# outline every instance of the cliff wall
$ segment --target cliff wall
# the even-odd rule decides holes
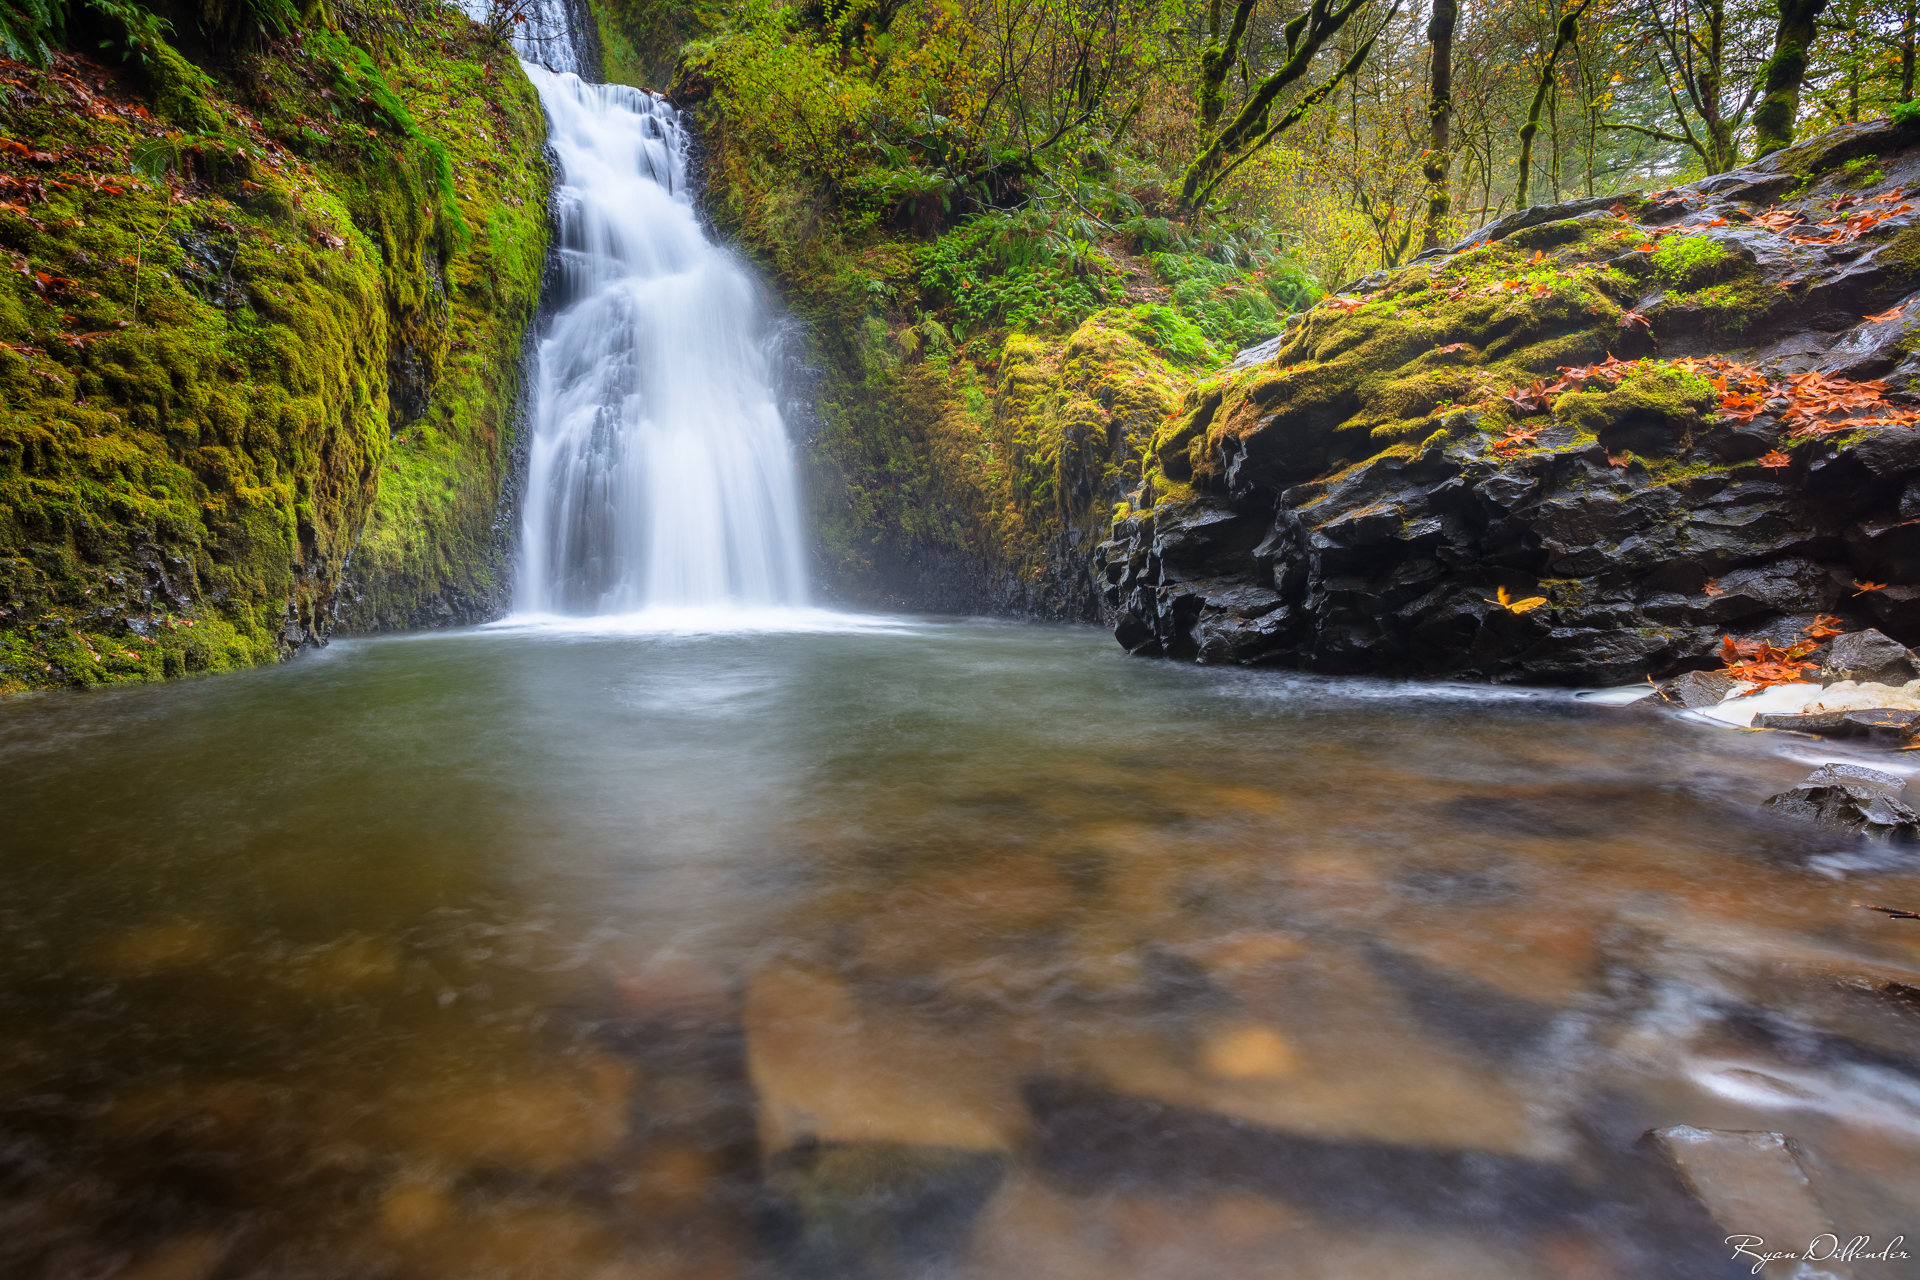
[[[541,110],[510,52],[453,8],[426,6],[403,28],[371,20],[228,42],[180,39],[126,60],[58,53],[46,69],[0,61],[0,247],[9,267],[0,284],[0,691],[149,679],[273,661],[342,627],[364,630],[486,615],[504,587],[498,518],[508,467],[522,340],[537,303],[546,249],[548,184]]]

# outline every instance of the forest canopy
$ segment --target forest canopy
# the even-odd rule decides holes
[[[682,76],[718,99],[732,136],[774,170],[807,175],[813,212],[856,240],[864,227],[935,237],[978,219],[1068,261],[1117,236],[1138,252],[1187,244],[1231,265],[1284,262],[1301,277],[1328,287],[1460,238],[1514,208],[1635,188],[1656,188],[1734,167],[1836,124],[1879,117],[1914,98],[1917,0],[965,0],[830,0],[801,7],[751,0],[705,20],[706,38],[689,47]]]

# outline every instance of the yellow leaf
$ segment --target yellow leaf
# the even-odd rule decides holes
[[[1506,587],[1499,587],[1496,598],[1487,598],[1487,603],[1493,603],[1504,609],[1517,614],[1531,611],[1549,603],[1547,597],[1539,596],[1516,600],[1512,598]]]

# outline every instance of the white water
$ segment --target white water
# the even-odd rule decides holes
[[[519,614],[607,615],[647,610],[796,607],[807,603],[802,523],[790,447],[771,387],[768,329],[752,282],[731,257],[704,236],[686,195],[686,143],[675,108],[641,89],[584,83],[577,75],[523,63],[544,104],[561,170],[557,204],[562,266],[560,312],[539,348],[534,376],[534,417],[516,599]]]

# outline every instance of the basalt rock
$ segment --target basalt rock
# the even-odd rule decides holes
[[[1880,840],[1907,843],[1920,839],[1920,815],[1899,798],[1906,784],[1895,776],[1860,766],[1830,763],[1813,772],[1802,784],[1765,800],[1764,807],[1783,816],[1811,823],[1831,831],[1863,835]]]
[[[1190,390],[1180,412],[1153,436],[1144,484],[1092,555],[1093,584],[1118,640],[1130,653],[1189,660],[1525,682],[1623,683],[1714,665],[1727,633],[1792,638],[1821,612],[1878,632],[1828,659],[1831,669],[1877,679],[1914,669],[1904,647],[1920,640],[1920,429],[1883,423],[1807,437],[1771,388],[1748,411],[1725,413],[1716,369],[1686,360],[1722,356],[1761,368],[1775,388],[1795,373],[1882,379],[1889,408],[1910,408],[1904,390],[1920,366],[1920,309],[1902,306],[1920,295],[1920,216],[1895,190],[1920,186],[1920,135],[1885,122],[1843,128],[1745,169],[1651,197],[1629,195],[1533,210],[1485,228],[1454,249],[1357,283],[1344,297],[1292,318],[1280,340]],[[1783,200],[1804,219],[1783,233],[1751,219]],[[1876,183],[1857,186],[1846,159],[1877,155]],[[1634,362],[1603,377],[1563,375],[1612,359]]]
[[[1862,683],[1871,682],[1890,685],[1901,685],[1920,677],[1920,667],[1916,667],[1913,654],[1907,648],[1878,630],[1871,628],[1861,632],[1844,635],[1835,640],[1820,674],[1826,684],[1848,679]]]

